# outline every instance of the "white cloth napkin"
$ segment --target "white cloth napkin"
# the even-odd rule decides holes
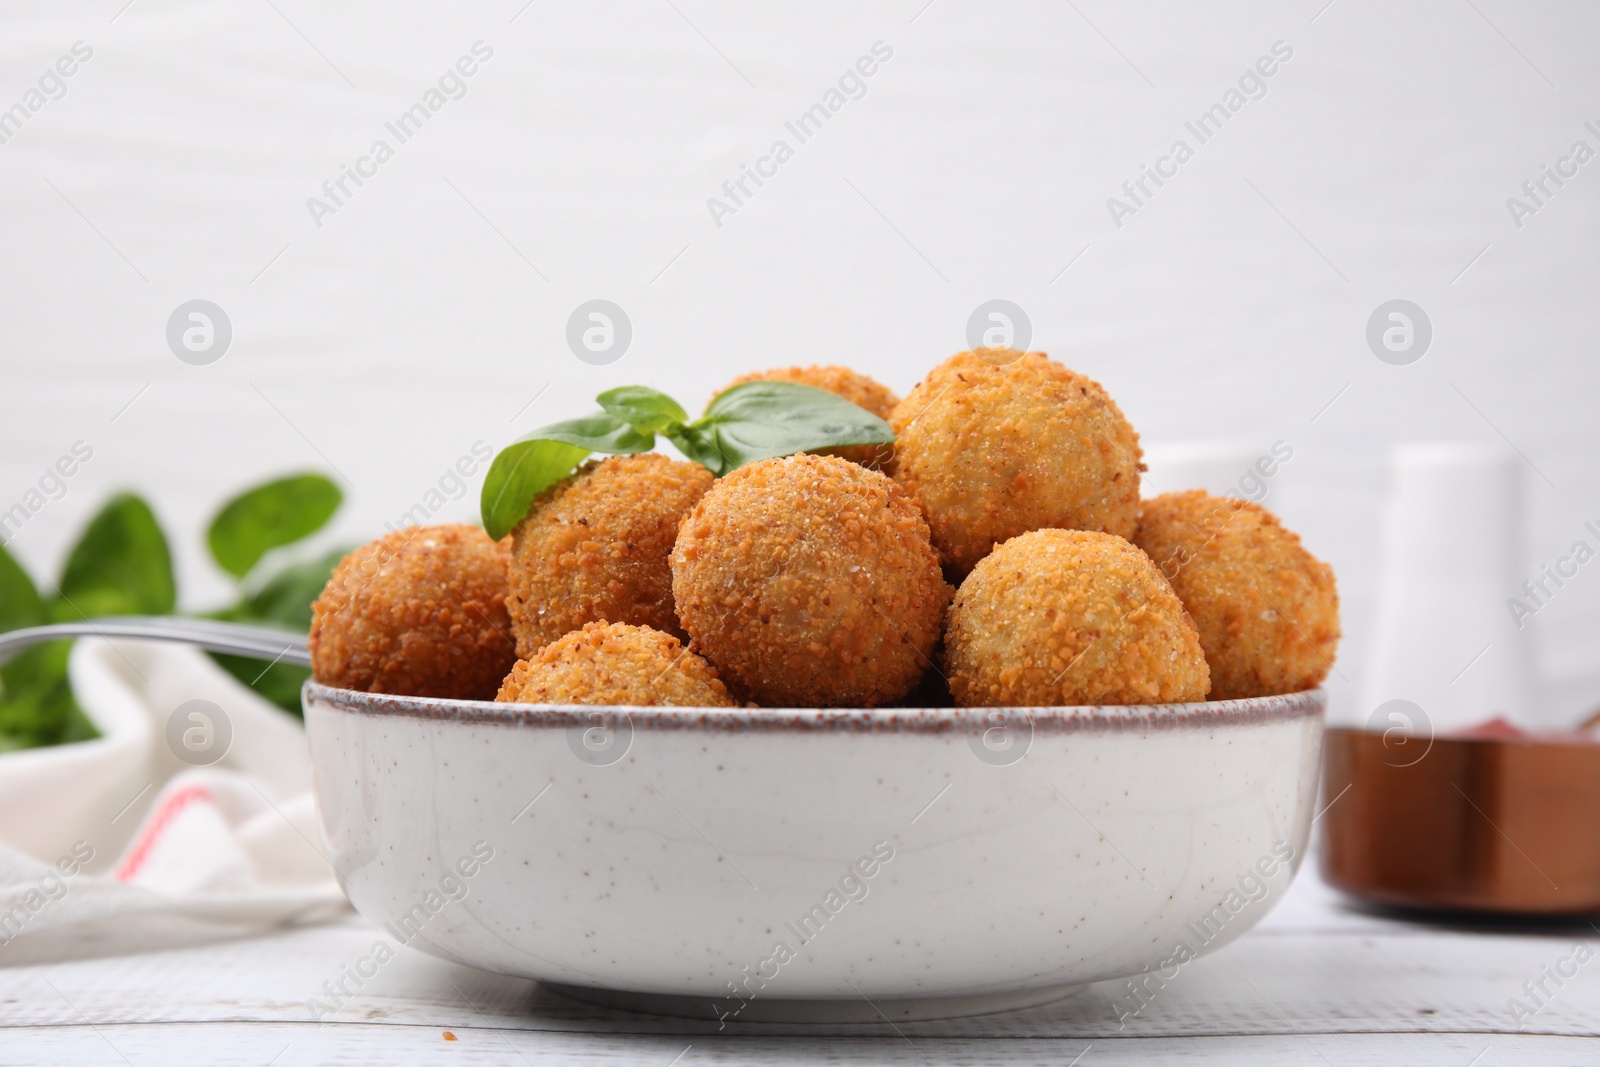
[[[79,702],[103,736],[93,741],[0,755],[0,965],[154,949],[258,933],[275,927],[324,920],[348,907],[321,850],[304,730],[299,722],[246,688],[194,648],[152,642],[85,639],[73,649],[69,670]],[[209,727],[214,745],[226,727],[232,738],[221,758],[184,751],[183,731],[199,728],[192,740],[204,740]],[[168,722],[184,704],[176,728]]]

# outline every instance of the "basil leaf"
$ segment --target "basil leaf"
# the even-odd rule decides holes
[[[337,549],[318,558],[290,564],[275,572],[237,604],[207,616],[226,621],[241,621],[277,625],[303,633],[309,630],[312,616],[311,606],[348,550]],[[283,663],[263,664],[260,660],[212,652],[211,658],[241,682],[265,698],[297,716],[301,715],[300,688],[311,673],[305,668]]]
[[[320,474],[305,474],[271,481],[245,492],[225,504],[211,523],[207,537],[212,556],[222,568],[236,578],[243,578],[269,550],[298,541],[324,526],[341,504],[342,494],[333,482]]]
[[[249,619],[289,626],[304,632],[309,632],[312,619],[311,606],[326,586],[334,570],[351,549],[336,549],[319,558],[290,565],[277,572],[248,597],[244,604]]]
[[[0,669],[4,682],[4,695],[0,699],[0,752],[86,740],[100,735],[75,702],[67,673],[68,656],[72,641],[54,641],[29,648]]]
[[[885,421],[829,391],[795,383],[780,381],[753,381],[734,387],[714,398],[703,417],[690,428],[706,433],[717,465],[698,459],[720,476],[751,461],[847,445],[893,443],[893,433]]]
[[[75,703],[67,676],[67,661],[72,641],[55,641],[29,647],[0,667],[0,752],[68,742],[99,736]],[[52,620],[32,581],[12,556],[0,547],[0,631],[41,624]]]
[[[122,614],[171,614],[177,598],[168,543],[148,504],[135,495],[124,493],[114,496],[92,520],[69,555],[59,587],[71,617]]]
[[[590,449],[562,442],[535,439],[519,441],[499,451],[487,472],[480,496],[480,509],[483,525],[491,538],[497,540],[505,536],[525,517],[538,494],[567,475],[590,453]]]
[[[40,624],[44,621],[44,607],[36,588],[31,579],[4,547],[0,545],[0,632]]]
[[[705,467],[719,476],[726,472],[727,462],[718,448],[714,435],[710,430],[694,425],[678,425],[666,428],[663,433],[679,450],[686,458]]]
[[[268,623],[304,632],[309,631],[312,618],[311,605],[325,588],[332,572],[350,549],[336,549],[318,558],[290,564],[275,572],[236,604],[207,616],[218,620]]]
[[[632,454],[646,451],[654,446],[654,432],[641,432],[611,413],[597,412],[590,415],[549,425],[534,431],[499,452],[491,464],[480,495],[480,510],[483,524],[490,537],[497,540],[509,533],[527,514],[536,496],[569,474],[589,453]]]
[[[596,399],[604,410],[643,433],[661,432],[673,425],[687,423],[690,419],[680,404],[665,394],[648,386],[623,386],[601,393]]]
[[[654,444],[654,432],[641,432],[617,416],[603,411],[545,426],[524,436],[518,443],[537,441],[559,442],[583,448],[590,452],[601,452],[609,454],[631,454],[649,450]]]

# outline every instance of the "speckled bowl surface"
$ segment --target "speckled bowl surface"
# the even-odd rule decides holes
[[[901,1019],[967,1014],[1046,1002],[1089,982],[1152,971],[1165,974],[1248,931],[1283,895],[1304,854],[1316,792],[1325,692],[1154,707],[823,710],[546,707],[363,694],[307,683],[304,700],[321,821],[334,865],[355,908],[410,947],[479,968],[541,980],[577,997],[646,1010],[724,1019]]]

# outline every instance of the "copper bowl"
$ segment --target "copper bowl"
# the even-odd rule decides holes
[[[1319,858],[1324,879],[1338,889],[1381,904],[1514,915],[1576,915],[1600,912],[1600,744],[1577,733],[1563,738],[1406,737],[1350,728],[1328,728],[1325,737],[1323,834]]]

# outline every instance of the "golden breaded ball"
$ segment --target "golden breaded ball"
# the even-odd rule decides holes
[[[526,660],[544,646],[592,621],[640,624],[684,638],[675,613],[669,557],[681,519],[712,484],[713,475],[703,466],[653,453],[594,460],[540,495],[514,530],[508,606],[515,631],[518,655]]]
[[[846,367],[835,365],[813,365],[805,367],[795,366],[750,373],[740,376],[716,392],[718,396],[737,385],[753,381],[787,381],[822,389],[835,394],[887,421],[900,399],[892,390],[873,379]],[[889,444],[867,444],[819,450],[818,454],[835,455],[874,469],[882,469],[893,454],[893,446]]]
[[[341,561],[314,606],[309,643],[314,677],[323,684],[362,691],[430,697],[490,700],[516,657],[507,608],[507,553],[479,527],[454,524],[403,528],[353,551]]]
[[[670,635],[648,627],[596,621],[566,635],[515,664],[496,696],[496,701],[545,704],[718,707],[734,706],[715,670]]]
[[[1136,433],[1100,385],[1037,352],[1024,354],[1008,349],[978,349],[956,355],[932,371],[895,409],[889,421],[896,437],[892,474],[923,506],[942,563],[953,577],[961,578],[998,543],[1037,528],[1091,529],[1131,538],[1137,520],[1141,451]]]
[[[956,593],[945,637],[946,674],[958,706],[1124,705],[1203,701],[1211,681],[1196,629],[1176,595],[1148,557],[1125,539],[1106,533],[1049,529],[1031,532],[1006,541],[975,567]]]
[[[1282,526],[1277,517],[1257,504],[1196,491],[1166,494],[1144,503],[1135,540],[1166,576],[1194,619],[1212,674],[1211,699],[1220,700],[1294,692],[1319,686],[1331,668],[1340,636],[1337,589],[1332,569],[1303,548],[1297,535]]]
[[[905,697],[930,663],[951,589],[943,581],[925,521],[911,499],[888,477],[839,458],[804,454],[749,463],[720,479],[683,522],[672,557],[673,587],[680,618],[696,649],[715,664],[736,695],[771,707],[877,706]]]

